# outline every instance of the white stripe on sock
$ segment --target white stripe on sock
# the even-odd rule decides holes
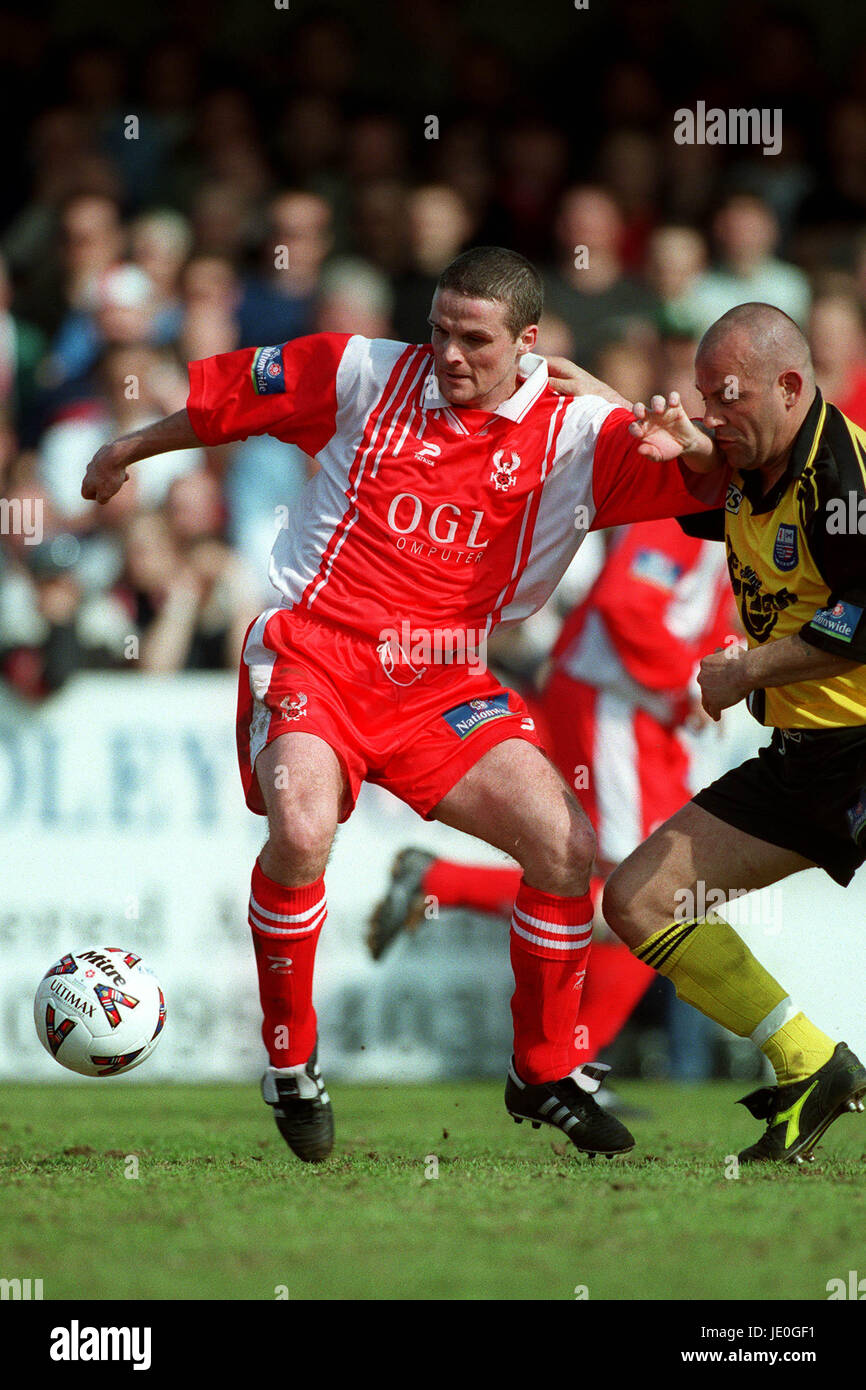
[[[525,930],[514,921],[511,922],[512,930],[524,940],[556,950],[568,951],[576,953],[582,951],[590,944],[592,936],[591,930],[585,937],[567,939],[559,941],[537,935]]]
[[[257,914],[273,922],[300,922],[310,917],[319,911],[325,904],[326,899],[324,893],[314,905],[297,914],[280,914],[263,907],[251,893],[250,904]]]
[[[760,1047],[776,1032],[798,1013],[799,1009],[793,1004],[789,995],[777,1005],[761,1022],[750,1035],[752,1041]]]
[[[518,918],[524,926],[539,928],[554,934],[563,935],[591,932],[591,922],[579,922],[567,924],[562,924],[535,917],[519,909],[515,904],[513,908],[513,918]]]
[[[264,934],[284,936],[289,935],[295,936],[310,935],[326,919],[328,909],[324,906],[318,916],[304,925],[293,928],[276,927],[272,922],[263,920],[256,915],[250,906],[249,913],[249,918],[251,925]]]

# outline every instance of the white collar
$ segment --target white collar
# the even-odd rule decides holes
[[[515,421],[519,421],[546,387],[548,379],[547,363],[543,357],[534,353],[526,353],[519,359],[518,370],[520,384],[515,392],[490,413]],[[453,409],[459,414],[460,406],[454,406],[442,396],[432,364],[422,392],[421,405],[423,409]]]

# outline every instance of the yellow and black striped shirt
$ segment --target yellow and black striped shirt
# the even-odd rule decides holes
[[[794,442],[787,470],[768,493],[762,497],[759,471],[733,471],[724,509],[680,520],[688,534],[725,539],[730,577],[750,647],[798,633],[807,644],[854,662],[866,663],[866,433],[818,393]],[[865,663],[845,674],[754,691],[747,703],[760,724],[783,728],[822,729],[866,724],[866,667]]]

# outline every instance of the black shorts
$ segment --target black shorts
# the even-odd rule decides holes
[[[798,853],[824,869],[836,882],[845,887],[866,858],[866,725],[828,730],[775,730],[771,742],[752,758],[722,776],[694,796],[693,802],[719,819],[762,840]]]

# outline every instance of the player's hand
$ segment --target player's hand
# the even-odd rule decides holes
[[[740,702],[750,693],[753,687],[748,675],[745,660],[748,654],[737,644],[723,650],[719,649],[701,661],[698,677],[703,708],[713,721],[718,721],[723,710]]]
[[[551,356],[546,358],[548,370],[548,383],[551,389],[558,394],[573,397],[585,395],[596,395],[616,405],[631,410],[633,404],[614,389],[568,359],[561,357]]]
[[[640,441],[637,452],[654,461],[666,461],[684,455],[709,459],[713,452],[712,442],[689,418],[681,403],[679,392],[673,391],[666,398],[661,395],[652,396],[649,407],[642,402],[636,402],[633,408],[635,419],[629,426],[629,433]]]
[[[125,463],[119,461],[113,443],[102,446],[93,457],[87,467],[81,490],[82,496],[87,500],[94,500],[101,504],[105,504],[117,493],[129,476]]]
[[[586,372],[568,359],[554,356],[546,358],[548,369],[548,381],[551,388],[559,394],[575,396],[586,393],[588,389],[587,382],[590,378]]]

